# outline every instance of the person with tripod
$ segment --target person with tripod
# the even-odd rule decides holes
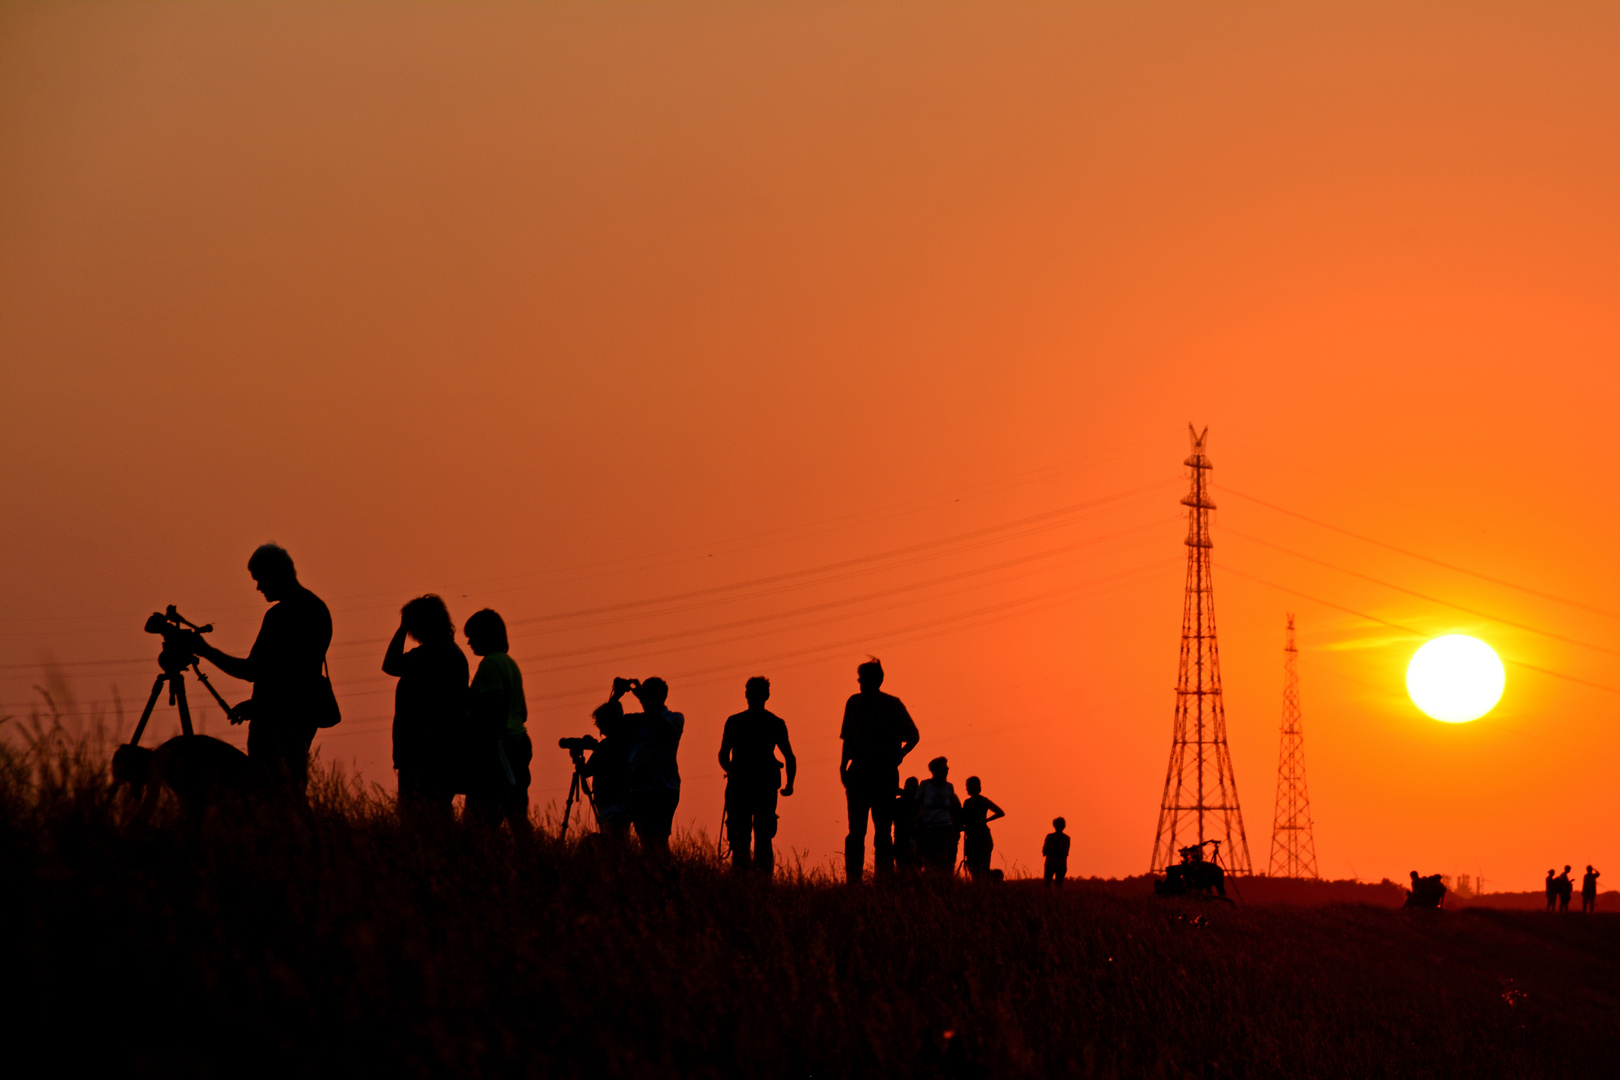
[[[755,675],[744,684],[748,710],[727,718],[718,760],[726,775],[725,806],[733,869],[740,872],[751,866],[769,878],[774,866],[772,842],[777,830],[777,796],[791,797],[796,773],[796,762],[784,720],[763,708],[770,695],[769,679]],[[777,760],[776,750],[781,749],[783,761]],[[786,784],[781,770],[786,769]]]
[[[258,635],[247,657],[235,657],[218,650],[198,634],[192,649],[215,665],[226,674],[254,684],[251,699],[236,709],[233,721],[248,720],[248,756],[257,774],[269,790],[303,801],[307,790],[309,754],[316,728],[336,723],[336,707],[323,668],[334,629],[328,607],[299,582],[290,553],[272,542],[257,547],[248,561],[248,571],[271,607],[265,614]]]

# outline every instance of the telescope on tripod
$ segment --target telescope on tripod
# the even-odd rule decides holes
[[[154,613],[146,620],[144,632],[163,636],[163,644],[159,656],[160,673],[155,681],[138,723],[128,745],[137,745],[149,721],[160,694],[167,684],[170,704],[178,709],[183,735],[194,735],[186,692],[184,674],[189,667],[229,718],[236,720],[237,710],[227,703],[200,668],[195,648],[199,635],[213,631],[212,624],[199,626],[179,615],[174,605],[169,605],[165,613]]]

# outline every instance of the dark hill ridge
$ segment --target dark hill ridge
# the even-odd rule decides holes
[[[1365,904],[1292,905],[1167,902],[1083,882],[1060,892],[1025,883],[997,887],[923,882],[858,889],[806,880],[772,886],[737,880],[696,856],[665,869],[547,842],[462,830],[404,830],[384,805],[326,781],[310,814],[289,818],[219,814],[199,826],[127,827],[90,770],[38,789],[12,759],[0,775],[0,910],[6,921],[0,959],[14,1003],[2,1014],[15,1060],[49,1060],[53,1070],[108,1064],[131,1076],[305,1075],[613,1077],[1562,1076],[1604,1073],[1620,1051],[1620,918],[1489,911],[1410,912]]]

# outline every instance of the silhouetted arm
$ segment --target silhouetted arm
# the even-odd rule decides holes
[[[992,821],[997,820],[1006,816],[1005,812],[992,801],[986,798],[985,801],[991,813],[986,817],[986,824]]]
[[[916,726],[905,707],[895,699],[900,709],[905,725],[902,735],[902,743],[899,753],[899,760],[896,764],[902,763],[905,758],[918,744],[920,740],[920,735]]]
[[[221,651],[207,642],[198,635],[195,650],[198,656],[207,659],[227,675],[245,681],[252,682],[256,680],[258,673],[258,667],[251,656],[243,658],[235,657]]]
[[[402,623],[393,636],[386,650],[382,665],[382,669],[386,674],[397,678],[405,674],[404,654],[405,656],[404,644],[406,636],[406,629]]]
[[[724,728],[722,741],[718,757],[721,768],[728,776],[731,767],[733,752],[732,738],[733,732],[729,719]]]
[[[785,784],[780,793],[785,797],[793,795],[793,788],[796,775],[796,758],[791,747],[785,723],[782,727],[782,733],[777,745],[782,752],[785,764]]]

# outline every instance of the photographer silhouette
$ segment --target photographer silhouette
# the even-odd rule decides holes
[[[328,606],[298,581],[292,558],[284,549],[272,543],[259,546],[248,560],[248,571],[270,605],[248,657],[242,658],[226,654],[198,636],[194,651],[226,674],[253,684],[252,697],[233,712],[232,722],[249,721],[248,756],[267,789],[303,799],[307,787],[309,750],[317,727],[336,723],[336,707],[323,669],[333,630]]]

